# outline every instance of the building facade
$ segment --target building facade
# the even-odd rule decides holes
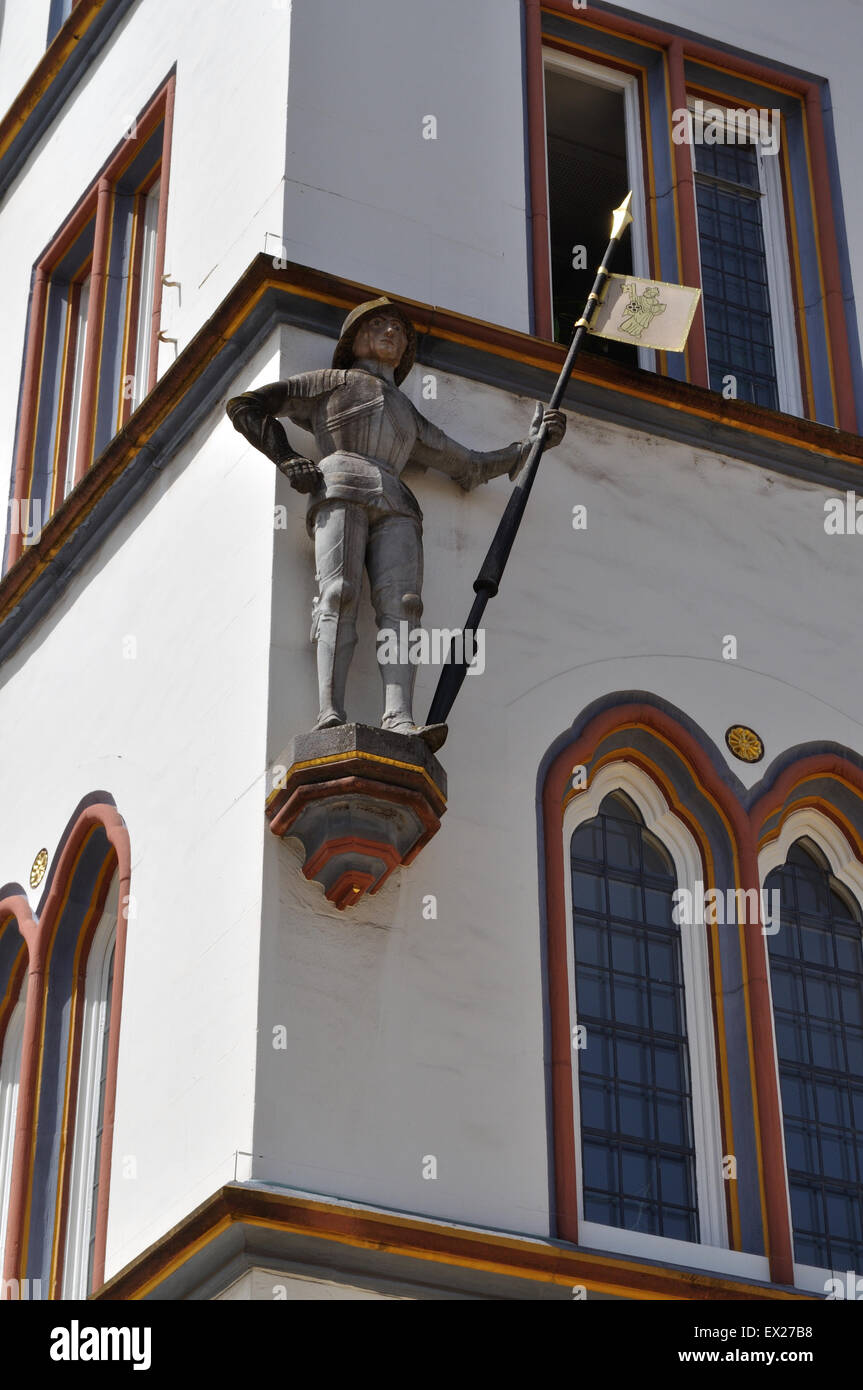
[[[0,428],[9,480],[0,604],[0,1234],[5,1294],[60,1299],[791,1299],[825,1297],[863,1270],[863,731],[859,716],[863,377],[854,291],[863,276],[855,138],[863,101],[856,70],[863,18],[854,4],[752,6],[743,0],[640,0],[638,9],[563,0],[243,0],[36,0],[4,7],[0,35],[0,245],[4,270]],[[272,816],[289,743],[315,723],[314,567],[302,495],[230,426],[227,399],[330,362],[344,317],[382,293],[406,307],[418,332],[417,362],[401,389],[430,422],[474,450],[525,438],[536,401],[548,399],[607,238],[610,212],[632,188],[635,222],[620,250],[620,272],[703,291],[685,353],[591,339],[567,387],[567,436],[546,457],[439,760],[449,781],[422,849],[349,907],[315,882],[299,841]],[[450,477],[408,466],[425,519],[424,626],[456,629],[512,485],[505,476],[466,494]],[[349,719],[372,729],[381,719],[375,628],[366,594],[348,692]],[[416,710],[428,709],[441,668],[418,665]],[[290,443],[316,458],[312,436],[288,424]]]

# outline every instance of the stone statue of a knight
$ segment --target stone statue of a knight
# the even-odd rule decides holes
[[[368,570],[377,628],[401,632],[400,621],[416,626],[422,613],[422,515],[418,502],[399,475],[409,462],[448,474],[466,491],[503,474],[516,478],[543,423],[549,448],[559,443],[566,429],[564,413],[537,407],[527,439],[490,452],[475,451],[462,446],[428,421],[399,389],[415,361],[416,332],[404,308],[384,297],[359,305],[346,318],[330,368],[303,373],[230,399],[225,408],[235,427],[276,464],[297,491],[310,495],[306,524],[314,540],[318,594],[313,606],[312,639],[316,642],[320,708],[316,730],[344,724],[346,679],[356,640],[356,619],[364,567]],[[384,701],[382,728],[423,737],[433,750],[445,740],[446,726],[416,726],[412,708],[416,666],[406,659],[381,665]],[[313,435],[322,457],[318,465],[295,453],[278,418],[284,416]]]

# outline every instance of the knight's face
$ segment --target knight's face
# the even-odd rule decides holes
[[[377,360],[394,368],[399,364],[407,346],[407,335],[401,321],[397,316],[383,312],[372,316],[362,324],[354,339],[353,350],[355,358]]]

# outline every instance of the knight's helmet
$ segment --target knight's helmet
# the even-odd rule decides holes
[[[417,343],[416,331],[405,309],[384,295],[376,299],[360,304],[349,313],[343,324],[340,337],[334,352],[332,363],[333,368],[349,368],[354,360],[353,345],[356,334],[367,318],[384,311],[398,317],[406,331],[407,345],[400,361],[394,371],[394,380],[397,386],[406,378],[415,360]]]

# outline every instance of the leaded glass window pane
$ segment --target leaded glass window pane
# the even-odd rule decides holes
[[[97,1109],[97,1124],[90,1204],[90,1227],[88,1253],[88,1267],[87,1286],[89,1290],[92,1286],[95,1250],[102,1138],[104,1122],[104,1108],[108,1066],[108,1049],[112,1003],[115,956],[115,947],[112,946],[101,1040],[98,1104]]]
[[[768,940],[796,1260],[801,1263],[840,1270],[863,1270],[863,983],[863,942],[860,913],[813,844],[798,840],[790,849],[784,866],[770,874],[764,887],[781,893],[781,930]]]
[[[695,185],[701,258],[703,295],[711,389],[722,392],[724,377],[736,377],[738,398],[779,410],[778,384],[763,221],[763,206],[758,167],[758,152],[755,144],[696,144]]]
[[[586,1029],[586,1046],[579,1054],[584,1217],[589,1221],[691,1241],[699,1240],[689,1057],[686,1033],[680,929],[672,922],[672,894],[677,886],[672,861],[663,846],[647,832],[635,807],[620,793],[604,799],[597,817],[575,830],[571,842],[577,1019]]]
[[[582,315],[599,264],[608,242],[609,214],[630,189],[626,144],[626,120],[623,92],[576,74],[547,69],[545,75],[545,105],[547,129],[547,166],[554,339],[569,344],[576,320]],[[633,366],[637,365],[637,350],[632,346],[587,334],[581,350],[604,355]],[[615,271],[632,274],[631,238],[625,236],[618,250]],[[585,264],[573,254],[576,245],[586,248]]]

